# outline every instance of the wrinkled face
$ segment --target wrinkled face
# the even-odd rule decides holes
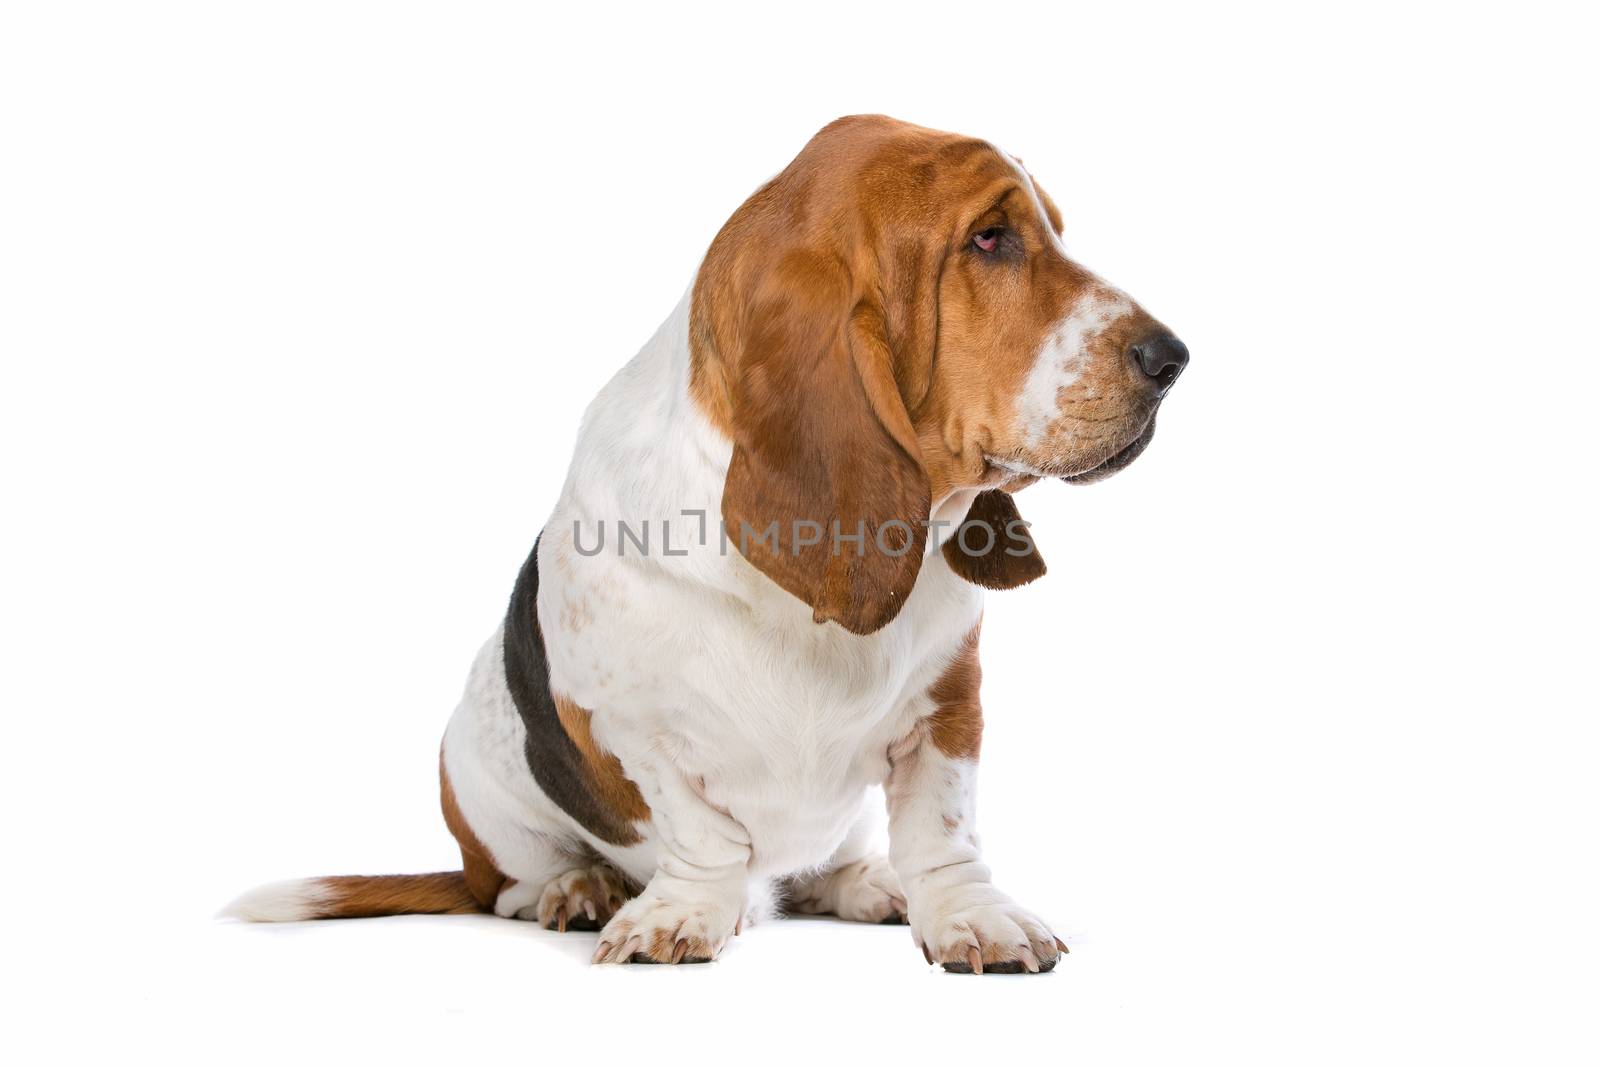
[[[1069,259],[1061,240],[1061,219],[1052,202],[1017,162],[996,150],[980,151],[951,180],[957,215],[939,286],[939,326],[930,397],[914,418],[925,453],[947,452],[950,485],[999,485],[1012,490],[1039,476],[1084,483],[1107,476],[1132,462],[1152,437],[1157,405],[1188,362],[1183,345],[1125,294]]]
[[[825,126],[784,170],[741,205],[713,240],[694,284],[689,328],[691,397],[732,446],[721,504],[725,530],[779,530],[776,540],[739,545],[747,561],[813,609],[815,619],[870,634],[896,616],[920,573],[934,517],[1009,530],[1019,515],[1009,494],[1044,476],[1090,482],[1130,463],[1151,437],[1157,404],[1188,361],[1182,344],[1123,294],[1069,260],[1062,245],[1060,215],[1018,162],[984,141],[917,127],[882,116],[850,116]],[[997,538],[975,553],[939,546],[953,572],[986,588],[1011,588],[1045,573],[1036,551],[1014,552]],[[842,551],[843,540],[801,538],[801,525],[811,530],[863,531],[874,538],[874,551]]]

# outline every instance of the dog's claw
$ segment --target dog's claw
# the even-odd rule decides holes
[[[919,944],[918,946],[921,950],[928,964],[933,965],[935,961],[931,953],[926,944]]]
[[[567,917],[567,907],[563,904],[557,908],[555,915],[555,922],[558,932],[562,933],[566,933]]]
[[[1023,946],[1020,950],[1020,957],[1024,966],[1029,973],[1040,973],[1040,965],[1034,953],[1029,947]]]
[[[980,950],[975,946],[968,948],[968,961],[974,974],[983,974],[983,964]]]
[[[1056,945],[1062,955],[1069,954],[1070,951],[1067,945],[1057,936],[1055,940]]]
[[[603,962],[613,947],[611,942],[607,941],[601,941],[598,946],[591,960],[591,964],[599,964]]]
[[[670,961],[674,964],[680,963],[686,954],[689,948],[689,942],[686,940],[679,940],[676,944]]]

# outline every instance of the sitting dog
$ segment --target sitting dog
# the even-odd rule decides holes
[[[478,911],[600,933],[594,962],[708,962],[773,898],[793,910],[868,922],[906,922],[930,964],[970,973],[1050,971],[1066,948],[1043,921],[996,888],[981,855],[972,812],[981,732],[978,648],[983,589],[1010,589],[1045,572],[1010,495],[1043,477],[1090,483],[1128,466],[1151,441],[1158,404],[1188,362],[1186,347],[1127,296],[1067,258],[1059,210],[1017,159],[984,142],[871,115],[834,121],[734,213],[712,242],[689,292],[642,350],[603,389],[585,414],[565,487],[517,580],[505,620],[478,655],[440,751],[443,817],[461,847],[462,871],[412,876],[335,876],[265,886],[242,897],[225,913],[260,921]],[[869,787],[884,785],[890,852],[870,855]]]

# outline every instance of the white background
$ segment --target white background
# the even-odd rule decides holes
[[[171,1062],[418,1060],[898,1062],[1593,1062],[1596,942],[1595,436],[1588,394],[1597,372],[1593,34],[1574,5],[1088,6],[747,4],[718,9],[323,3],[83,5],[8,4],[0,18],[0,432],[4,458],[3,659],[6,965],[3,1037],[35,1062],[90,1053]],[[1067,933],[1074,952],[1050,977],[973,979],[928,970],[904,930],[796,920],[750,930],[713,967],[589,969],[592,937],[471,916],[247,928],[208,917],[237,891],[280,876],[445,869],[458,860],[436,810],[436,744],[474,651],[492,629],[561,481],[582,406],[674,305],[719,223],[827,120],[867,110],[986,137],[1021,155],[1066,213],[1068,248],[1171,324],[1195,354],[1146,456],[1109,484],[1031,488],[1020,500],[1053,569],[1042,584],[989,599],[981,821],[1000,884]]]

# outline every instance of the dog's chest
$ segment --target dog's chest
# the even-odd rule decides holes
[[[751,834],[753,869],[776,873],[825,862],[859,815],[863,793],[888,775],[888,750],[932,707],[926,692],[947,666],[981,612],[981,594],[935,561],[924,572],[900,616],[868,637],[811,621],[810,611],[776,588],[770,606],[695,605],[691,627],[656,632],[656,644],[646,656],[610,657],[607,668],[577,683],[595,703],[595,733],[628,764],[630,752],[666,753],[674,772],[697,784],[707,801],[736,819]]]
[[[593,712],[595,738],[629,765],[633,752],[668,758],[673,772],[696,785],[708,802],[732,815],[752,835],[752,868],[779,872],[825,861],[858,816],[864,791],[887,776],[887,751],[932,706],[925,696],[979,617],[982,594],[934,560],[927,566],[898,618],[868,637],[812,621],[809,609],[773,586],[769,600],[696,597],[682,604],[672,589],[624,589],[615,603],[653,602],[653,611],[597,611],[591,624],[575,629],[555,623],[551,654],[553,682]],[[556,593],[541,615],[568,598]]]
[[[775,627],[746,634],[739,655],[710,655],[698,680],[699,697],[695,712],[658,725],[677,741],[679,769],[701,784],[707,801],[726,811],[752,835],[752,869],[782,872],[825,861],[859,815],[863,791],[887,777],[889,749],[929,707],[925,694],[964,632],[958,613],[945,619],[914,615],[867,638],[802,620],[800,630]]]

